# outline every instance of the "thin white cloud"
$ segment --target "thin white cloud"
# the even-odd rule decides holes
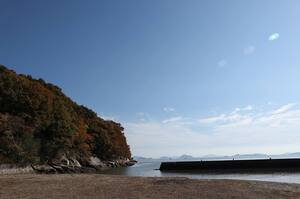
[[[237,107],[237,109],[236,107],[232,113],[233,114],[237,113],[241,111],[241,109]]]
[[[166,112],[174,112],[176,110],[174,108],[170,107],[165,107],[162,109]]]
[[[300,124],[300,110],[298,109],[293,109],[287,105],[285,105],[278,109],[271,112],[272,113],[266,114],[256,119],[255,124],[263,126],[280,127],[291,127]]]
[[[241,115],[238,113],[241,112],[249,111],[253,110],[253,107],[250,105],[240,108],[238,107],[233,110],[230,114],[222,114],[215,116],[214,116],[203,118],[198,121],[201,123],[209,123],[222,122],[235,121],[241,118]]]
[[[198,121],[201,123],[212,123],[220,121],[223,121],[226,116],[225,114],[221,114],[221,115],[209,117],[203,118]]]
[[[250,105],[240,108],[239,107],[235,108],[233,112],[231,113],[233,114],[237,113],[241,111],[249,111],[253,110],[253,107]]]
[[[218,62],[218,66],[219,68],[223,68],[228,64],[227,60],[223,59]]]
[[[227,128],[228,129],[232,128],[243,127],[251,125],[253,121],[253,118],[250,116],[244,116],[239,115],[239,116],[234,118],[236,119],[229,122],[222,124],[219,125],[215,128],[218,130],[223,130]]]
[[[205,124],[214,123],[223,123],[239,121],[243,116],[237,113],[232,112],[231,114],[222,114],[217,116],[204,118],[199,120],[200,123],[207,123]]]
[[[209,123],[213,124],[215,129],[220,129],[237,127],[242,126],[253,126],[268,127],[266,126],[275,127],[281,127],[285,125],[290,125],[296,122],[300,124],[300,110],[294,108],[297,103],[289,103],[269,112],[262,112],[254,114],[255,113],[250,112],[254,108],[251,106],[247,106],[243,108],[237,108],[229,114],[222,114],[221,116],[211,117],[216,119],[205,118],[200,120]]]
[[[183,118],[181,117],[173,117],[169,118],[165,120],[162,121],[162,123],[167,123],[179,121],[183,120]]]
[[[256,49],[255,46],[251,45],[246,47],[245,47],[243,51],[244,55],[249,55],[254,53]]]
[[[294,103],[290,103],[273,110],[266,110],[254,109],[251,105],[243,107],[237,112],[222,113],[216,116],[203,118],[199,120],[191,118],[174,117],[161,121],[149,121],[130,123],[124,123],[125,129],[125,133],[134,155],[140,155],[154,157],[166,155],[174,155],[189,154],[197,156],[208,154],[224,154],[249,153],[280,153],[296,151],[300,151],[300,146],[298,142],[300,139],[299,128],[300,130],[300,109],[296,107]]]
[[[291,103],[287,104],[273,111],[272,114],[279,114],[284,113],[291,109],[292,108],[297,104],[295,103]]]
[[[253,107],[250,105],[247,106],[242,109],[245,111],[249,111],[253,110]]]
[[[271,41],[273,41],[279,39],[280,36],[279,33],[273,33],[269,36],[268,40]]]
[[[146,121],[151,119],[149,118],[151,118],[149,114],[144,112],[137,112],[136,114],[137,118],[141,121]]]

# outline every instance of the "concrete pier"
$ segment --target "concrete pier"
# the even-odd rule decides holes
[[[215,171],[213,170],[222,171],[226,171],[235,170],[239,171],[246,170],[266,170],[264,169],[273,170],[285,170],[289,169],[296,170],[300,170],[300,158],[294,158],[292,159],[262,159],[240,160],[227,160],[205,161],[193,161],[171,162],[162,162],[160,166],[160,171]]]

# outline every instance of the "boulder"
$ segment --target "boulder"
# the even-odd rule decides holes
[[[95,157],[92,156],[92,158],[91,156],[88,162],[88,166],[92,167],[97,169],[106,167],[106,164],[102,162],[99,158]]]
[[[32,164],[31,166],[34,171],[38,173],[45,173],[49,174],[53,173],[57,173],[57,170],[49,165],[48,164],[38,165],[34,165]]]
[[[74,158],[70,158],[70,160],[69,161],[71,166],[81,168],[82,167],[78,160]]]
[[[82,159],[80,163],[76,158],[66,158],[68,157],[64,155],[60,156],[60,157],[48,162],[48,163],[41,165],[32,165],[32,167],[35,172],[42,173],[94,173],[98,170],[109,168],[124,167],[133,165],[137,162],[131,159],[126,159],[122,158],[108,161],[101,161],[98,157],[92,156],[88,159],[83,160]]]

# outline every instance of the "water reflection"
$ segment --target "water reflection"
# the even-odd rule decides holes
[[[207,173],[209,174],[201,173],[196,173],[174,172],[162,172],[158,170],[159,166],[160,166],[160,162],[140,162],[133,166],[125,168],[120,168],[105,170],[100,173],[107,174],[117,175],[134,176],[157,177],[186,177],[196,179],[228,179],[251,180],[268,181],[277,182],[300,183],[300,172],[292,172],[294,173],[289,172],[257,173],[225,173],[227,174],[221,173]]]

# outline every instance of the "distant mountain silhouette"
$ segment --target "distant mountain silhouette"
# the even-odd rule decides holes
[[[224,156],[211,154],[198,157],[194,157],[190,155],[186,155],[186,154],[180,156],[174,157],[168,157],[166,156],[158,158],[147,158],[140,156],[134,156],[134,159],[138,160],[139,162],[143,162],[168,161],[189,161],[208,160],[224,160],[229,159],[227,160],[237,159],[235,160],[242,159],[264,159],[275,158],[273,159],[280,158],[300,158],[300,152],[297,152],[293,153],[287,153],[275,155],[261,154],[257,153],[253,154],[237,154],[228,156]]]

